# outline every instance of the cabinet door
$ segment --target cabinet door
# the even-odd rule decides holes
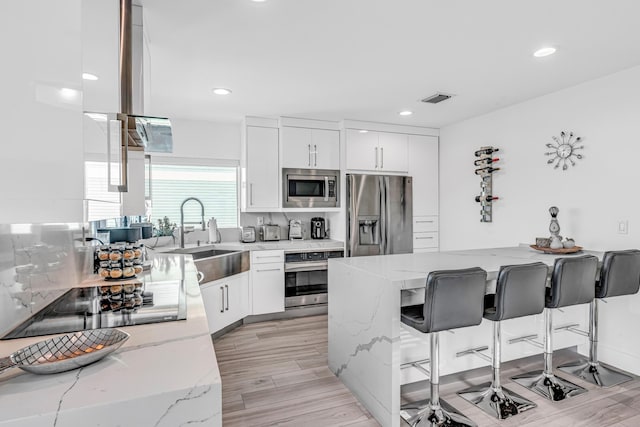
[[[313,167],[319,169],[323,169],[338,170],[340,167],[340,152],[339,131],[319,129],[312,129],[311,134],[311,144]]]
[[[255,209],[273,209],[279,207],[279,198],[280,190],[279,181],[278,142],[278,129],[274,128],[247,126],[247,187],[246,196],[248,200],[246,204],[248,208]]]
[[[284,291],[285,286],[284,281],[284,263],[269,263],[267,264],[259,264],[254,266],[251,271],[252,293],[252,314],[256,315],[260,314],[280,312],[284,311],[285,294]]]
[[[314,167],[313,163],[312,144],[312,129],[292,127],[281,127],[282,159],[282,168],[310,168]]]
[[[379,170],[391,172],[408,172],[409,168],[408,139],[408,135],[395,133],[379,132],[379,162],[378,166]]]
[[[208,323],[210,333],[213,333],[223,328],[233,322],[226,320],[230,317],[225,315],[225,308],[226,298],[224,284],[224,279],[204,284],[200,287]]]
[[[409,135],[409,173],[413,178],[413,213],[414,217],[425,216],[433,216],[438,215],[439,206],[438,201],[438,138],[433,136]]]
[[[248,273],[243,273],[226,279],[224,284],[225,288],[225,313],[228,318],[225,323],[229,324],[241,319],[249,315],[249,277]]]
[[[359,130],[347,129],[346,134],[346,168],[350,170],[377,170],[378,166],[378,133],[370,131],[365,133],[360,132]]]

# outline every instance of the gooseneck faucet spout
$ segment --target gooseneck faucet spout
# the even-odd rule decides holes
[[[201,207],[201,220],[202,230],[205,230],[204,210],[204,206],[202,202],[197,198],[193,197],[190,197],[185,199],[182,203],[180,207],[180,247],[184,249],[184,210],[184,206],[188,201],[193,200],[199,203]]]

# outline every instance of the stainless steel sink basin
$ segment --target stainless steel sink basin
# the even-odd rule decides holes
[[[199,274],[198,279],[200,283],[205,283],[244,272],[250,270],[250,255],[249,251],[235,250],[226,250],[207,247],[197,247],[195,248],[179,248],[163,253],[183,254],[187,254],[192,256]]]

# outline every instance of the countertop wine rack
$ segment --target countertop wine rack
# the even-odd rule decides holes
[[[492,204],[494,200],[500,199],[493,195],[492,182],[493,173],[499,170],[499,167],[495,167],[495,163],[500,160],[493,155],[500,149],[490,146],[484,146],[475,152],[476,159],[474,162],[476,175],[480,176],[481,180],[481,192],[479,196],[476,196],[475,201],[480,203],[481,209],[481,222],[492,222]]]

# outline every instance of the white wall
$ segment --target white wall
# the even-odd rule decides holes
[[[241,127],[240,123],[223,123],[175,118],[171,118],[174,143],[173,153],[168,156],[174,157],[189,158],[205,158],[210,159],[233,160],[239,161],[240,157],[241,135]],[[159,153],[152,153],[152,156],[166,156]]]
[[[635,186],[640,182],[640,143],[640,66],[631,69],[450,126],[441,129],[440,243],[442,250],[513,245],[549,235],[549,207],[555,205],[561,210],[558,217],[562,236],[574,237],[579,245],[595,249],[615,249],[640,247],[640,200]],[[501,171],[494,173],[494,194],[502,198],[494,202],[494,223],[480,223],[479,206],[473,198],[480,193],[480,179],[474,173],[474,151],[485,144],[500,147]],[[563,131],[572,131],[584,140],[584,158],[566,172],[547,165],[546,144]],[[629,235],[617,234],[617,220],[629,219]]]
[[[640,66],[441,129],[440,150],[440,244],[442,250],[506,246],[534,242],[535,237],[548,237],[549,206],[559,206],[560,235],[574,237],[578,245],[601,250],[640,248],[640,200],[638,188],[640,181]],[[640,323],[640,295],[608,299],[610,304],[601,304],[599,353],[602,360],[640,375],[640,349],[635,331],[627,326]],[[499,147],[500,171],[494,175],[494,194],[502,198],[494,204],[494,223],[480,223],[479,206],[474,200],[480,189],[480,179],[474,175],[474,151],[485,144]],[[557,170],[546,164],[545,145],[563,130],[573,132],[584,139],[584,159],[567,171]],[[617,220],[629,220],[629,234],[617,234]]]

